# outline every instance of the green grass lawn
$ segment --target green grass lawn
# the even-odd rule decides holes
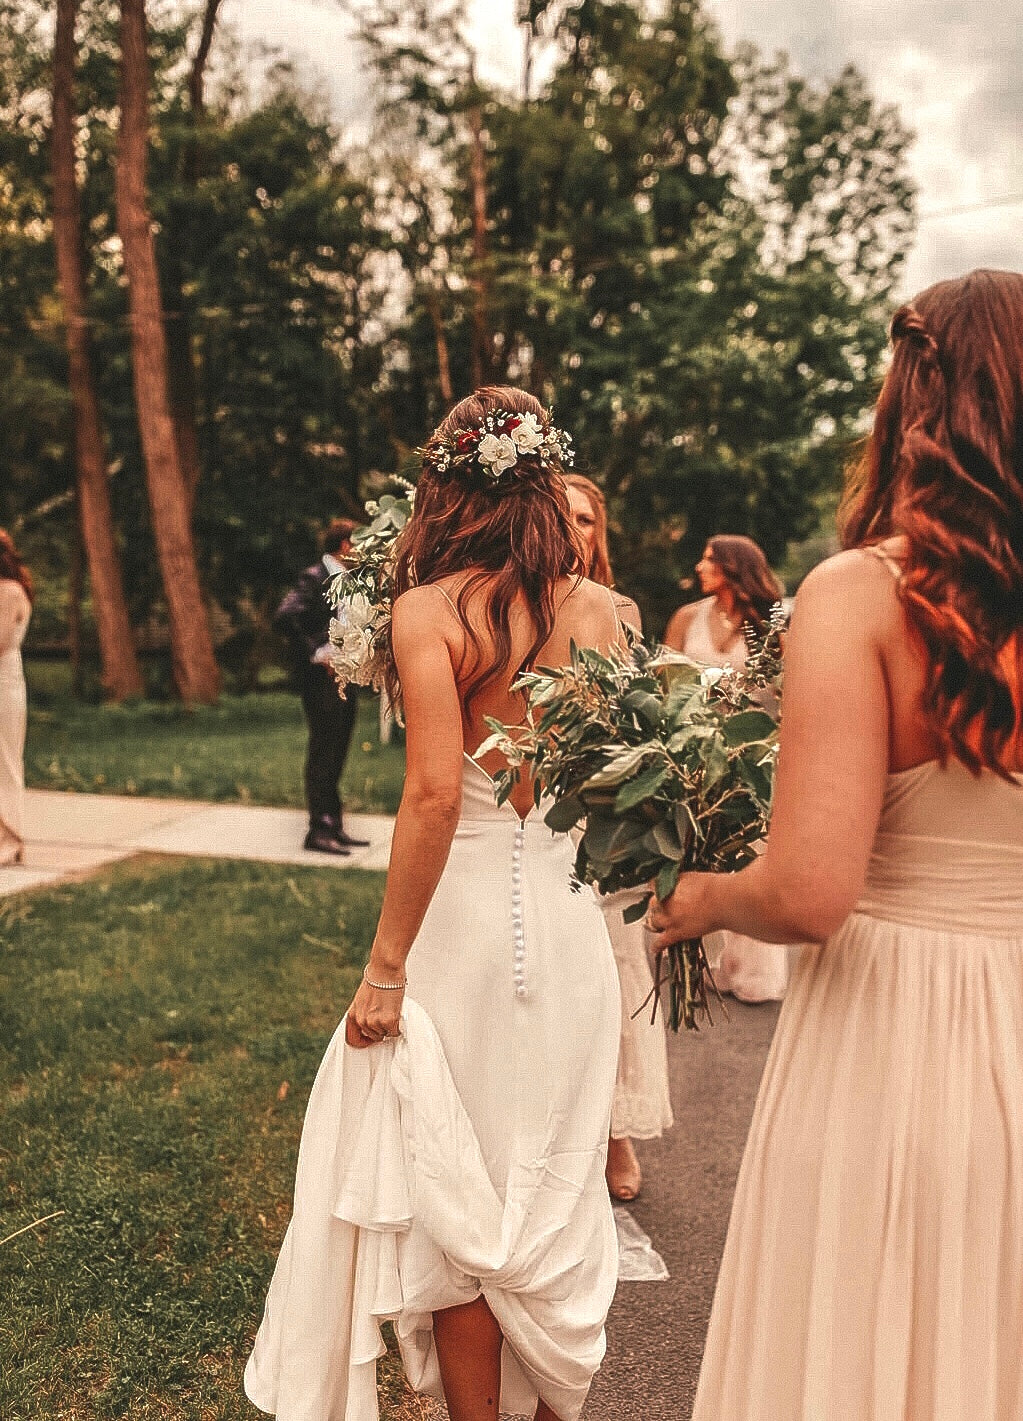
[[[302,772],[305,750],[305,728],[298,697],[282,690],[223,697],[219,705],[188,710],[174,703],[145,702],[124,706],[104,706],[73,701],[55,676],[56,667],[29,664],[29,725],[25,761],[27,785],[35,788],[146,795],[291,806],[303,806]],[[405,762],[401,744],[380,745],[376,697],[363,696],[342,788],[346,807],[354,811],[395,812],[400,795]]]
[[[384,876],[205,860],[135,860],[77,884],[0,901],[0,1239],[49,1213],[61,1216],[0,1246],[0,1416],[5,1421],[84,1421],[121,1416],[140,1421],[253,1421],[257,1414],[242,1397],[240,1377],[290,1210],[297,1143],[307,1092],[323,1049],[355,986],[375,925]],[[389,1360],[382,1368],[382,1412],[390,1421],[427,1415],[406,1391],[399,1369]]]

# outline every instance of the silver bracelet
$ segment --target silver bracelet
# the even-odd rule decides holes
[[[407,979],[403,978],[401,982],[397,983],[380,983],[372,980],[367,976],[369,968],[367,963],[363,973],[363,979],[370,987],[380,990],[404,990],[407,985]]]

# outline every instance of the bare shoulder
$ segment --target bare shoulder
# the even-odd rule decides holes
[[[796,596],[793,623],[795,629],[809,620],[840,620],[850,627],[858,627],[884,636],[903,618],[893,568],[880,557],[862,549],[851,549],[836,554],[816,566],[803,581]]]
[[[428,633],[443,633],[449,629],[454,617],[453,607],[442,590],[437,585],[425,584],[407,590],[395,600],[392,610],[392,629],[395,637],[411,637]]]
[[[665,642],[670,645],[677,641],[683,639],[690,627],[698,611],[711,599],[706,598],[680,606],[670,617],[665,632]]]
[[[12,578],[0,578],[0,602],[10,614],[20,617],[23,611],[29,609],[31,605],[28,595],[20,582]]]

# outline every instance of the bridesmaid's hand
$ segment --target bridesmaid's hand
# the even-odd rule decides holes
[[[663,901],[652,899],[645,921],[651,936],[651,949],[658,954],[676,942],[700,937],[718,927],[711,917],[708,890],[715,876],[704,873],[688,873],[682,875],[672,894]]]
[[[400,1034],[400,1019],[404,990],[379,990],[363,980],[346,1014],[346,1043],[356,1049],[363,1049]]]

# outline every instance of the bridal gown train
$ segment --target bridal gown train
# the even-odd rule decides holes
[[[1023,786],[931,762],[890,776],[864,893],[856,911],[824,946],[804,949],[778,1022],[741,1167],[692,1421],[1020,1421],[1023,1416]]]
[[[282,1421],[377,1421],[376,1360],[384,1351],[378,1324],[393,1319],[407,1375],[415,1390],[442,1397],[431,1312],[485,1297],[504,1333],[502,1411],[532,1413],[539,1394],[564,1421],[577,1419],[604,1351],[604,1322],[617,1281],[617,1241],[604,1172],[619,1027],[619,994],[615,964],[601,912],[592,895],[570,889],[573,849],[567,835],[553,835],[536,813],[521,821],[510,805],[497,806],[490,776],[466,757],[462,812],[447,865],[409,957],[401,1037],[359,1052],[345,1045],[343,1021],[328,1049],[312,1089],[299,1152],[294,1208],[244,1381],[250,1400]]]

